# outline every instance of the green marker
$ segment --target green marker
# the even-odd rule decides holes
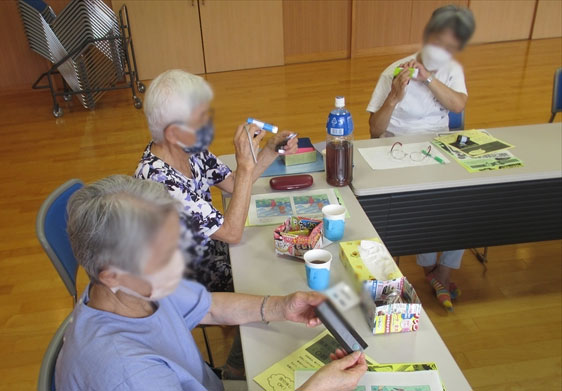
[[[445,164],[445,162],[440,158],[429,153],[424,150],[422,150],[422,154],[429,157],[433,158],[436,161],[441,164]]]
[[[410,78],[416,78],[418,75],[418,71],[420,71],[416,68],[409,68],[409,74]],[[403,68],[404,67],[396,67],[393,72],[393,77],[395,77],[399,75],[402,72]]]

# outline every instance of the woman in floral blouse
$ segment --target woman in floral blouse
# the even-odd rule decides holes
[[[152,81],[145,96],[144,110],[153,140],[147,145],[134,176],[163,183],[173,197],[182,203],[181,219],[183,227],[181,247],[188,260],[189,276],[203,284],[211,291],[232,291],[232,278],[228,250],[228,243],[238,243],[241,239],[249,207],[252,184],[278,156],[275,146],[287,138],[290,132],[283,131],[270,138],[266,145],[258,154],[257,164],[253,159],[244,125],[238,126],[234,139],[237,169],[233,172],[208,150],[214,135],[213,119],[210,104],[214,94],[205,79],[180,70],[171,70],[165,72]],[[210,191],[212,185],[233,195],[224,216],[213,206]],[[256,151],[265,133],[253,125],[249,127],[250,134],[258,134],[253,140],[253,146]],[[286,148],[287,152],[296,152],[297,138],[290,140]]]

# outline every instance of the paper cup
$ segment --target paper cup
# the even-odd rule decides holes
[[[331,253],[322,249],[315,249],[306,252],[304,256],[308,286],[313,290],[320,291],[327,289],[330,281],[330,269],[332,257]]]
[[[323,225],[324,237],[331,241],[338,241],[342,239],[344,234],[345,226],[345,221],[346,209],[340,205],[333,204],[322,207],[323,219]]]

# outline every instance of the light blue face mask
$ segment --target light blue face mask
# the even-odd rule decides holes
[[[194,132],[196,139],[195,143],[191,146],[187,146],[179,141],[177,143],[186,153],[191,154],[196,154],[204,151],[208,149],[214,138],[214,124],[212,118],[205,125],[198,130]],[[183,125],[180,126],[188,132],[193,132],[191,129]]]

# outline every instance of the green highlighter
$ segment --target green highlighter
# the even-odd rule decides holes
[[[422,154],[428,157],[430,157],[434,159],[436,161],[441,164],[445,164],[445,162],[440,158],[431,154],[424,150],[422,150]]]
[[[419,70],[416,68],[409,68],[409,72],[410,78],[416,78],[418,75]],[[399,75],[402,71],[405,68],[401,67],[396,67],[393,72],[393,77],[395,77]]]

